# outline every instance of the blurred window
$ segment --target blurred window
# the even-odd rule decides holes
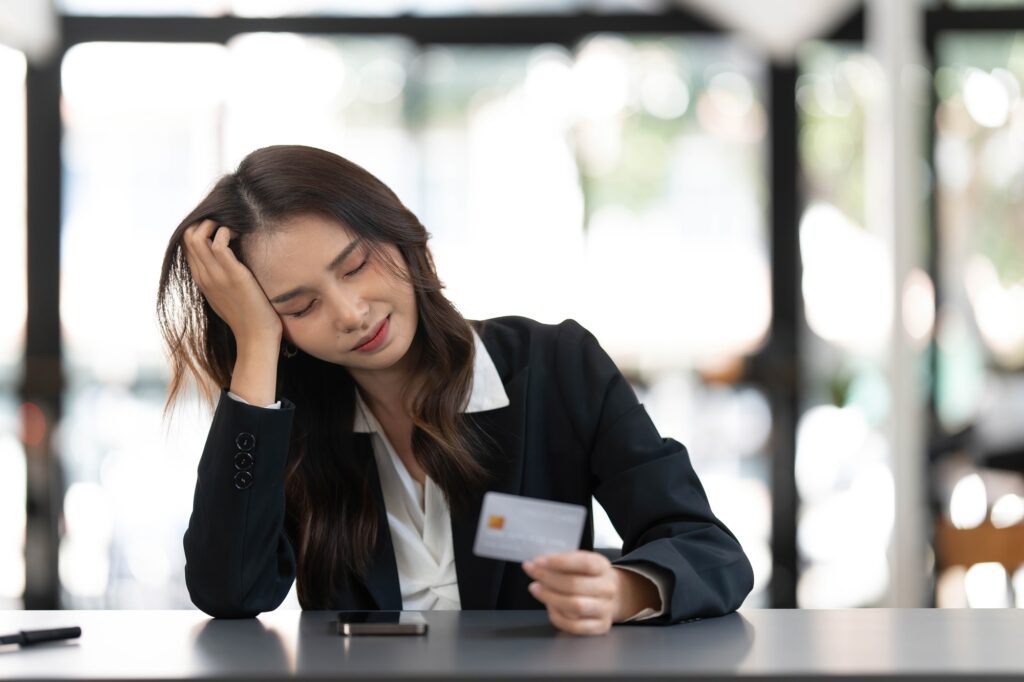
[[[66,605],[73,608],[178,608],[189,604],[184,587],[181,539],[188,520],[197,463],[209,422],[194,404],[184,406],[169,425],[161,418],[167,374],[155,316],[155,299],[163,251],[170,233],[223,168],[219,131],[228,64],[227,50],[220,45],[91,43],[69,49],[62,66],[65,194],[62,233],[61,309],[67,389],[59,446],[68,486],[64,502],[65,531],[60,546],[60,574]]]
[[[800,502],[797,535],[801,572],[798,581],[798,606],[842,608],[883,605],[890,584],[887,554],[894,518],[894,481],[885,426],[889,412],[884,364],[891,304],[891,255],[885,242],[871,229],[864,201],[866,104],[879,86],[878,67],[862,52],[834,43],[807,43],[800,52],[797,88],[799,160],[803,171],[805,207],[798,231],[803,270],[802,295],[808,327],[802,339],[803,406],[797,429],[795,474]]]
[[[26,138],[25,101],[26,60],[21,53],[0,45],[0,150],[4,150],[0,157],[0,290],[4,295],[3,313],[0,317],[0,608],[21,608],[25,581],[24,548],[26,504],[26,463],[17,406],[17,393],[23,365],[26,313],[26,211],[25,142]]]
[[[936,86],[940,101],[936,117],[936,165],[940,236],[942,245],[941,281],[944,303],[939,331],[940,383],[938,387],[939,415],[947,429],[955,430],[974,420],[994,388],[989,378],[1008,375],[1024,367],[1024,231],[1024,153],[1020,152],[1024,134],[1024,107],[1020,92],[1024,69],[1024,34],[987,34],[982,35],[958,34],[940,39]]]
[[[937,41],[935,166],[940,257],[941,310],[937,333],[938,373],[936,391],[937,415],[944,435],[965,434],[957,451],[945,452],[936,473],[936,496],[941,507],[939,536],[988,538],[973,543],[972,547],[1005,545],[1006,529],[1024,522],[1021,500],[1024,495],[1024,427],[1019,416],[1024,412],[1024,194],[1024,103],[1020,94],[1024,77],[1024,31],[1023,32],[947,33]],[[1024,566],[1024,549],[999,557],[1005,565],[942,545],[937,560],[941,571],[936,597],[942,606],[1006,606],[1024,600],[1021,577]]]

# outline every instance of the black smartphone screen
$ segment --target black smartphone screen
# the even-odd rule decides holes
[[[428,629],[428,625],[422,613],[416,612],[357,610],[359,611],[342,611],[337,614],[337,625],[339,633],[346,636],[361,635],[425,635]]]
[[[357,611],[344,611],[338,612],[338,619],[339,623],[354,623],[395,624],[399,623],[400,611],[355,610]]]

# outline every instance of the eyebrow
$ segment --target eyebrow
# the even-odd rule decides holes
[[[333,270],[347,258],[358,245],[362,242],[362,238],[358,238],[347,245],[338,255],[334,257],[326,267],[325,271],[329,272]],[[276,304],[283,303],[310,290],[308,287],[300,286],[270,299],[271,304]]]

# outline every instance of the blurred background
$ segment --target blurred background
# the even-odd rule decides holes
[[[662,433],[685,442],[715,511],[738,536],[755,569],[749,607],[1024,607],[1024,99],[1024,0],[820,0],[377,0],[0,0],[0,608],[188,608],[181,539],[190,513],[196,469],[211,415],[193,396],[167,421],[163,409],[168,371],[153,313],[161,257],[172,229],[222,175],[255,147],[288,142],[322,146],[361,164],[391,186],[427,227],[447,294],[469,319],[519,313],[550,323],[573,317],[593,331],[629,379]],[[595,502],[597,545],[618,546],[616,530]]]

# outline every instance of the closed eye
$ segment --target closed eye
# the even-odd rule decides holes
[[[317,301],[317,299],[313,299],[306,308],[302,310],[295,313],[287,313],[286,315],[290,317],[297,318],[303,317],[312,309],[314,305]]]
[[[308,314],[312,309],[319,299],[313,299],[306,308],[295,313],[286,313],[287,316],[295,318],[300,318]],[[352,276],[357,274],[363,270],[368,263],[369,258],[366,258],[362,263],[353,270],[349,272],[346,276]]]
[[[364,269],[368,262],[369,258],[366,258],[360,265],[346,275],[347,276],[351,276],[357,274]]]

